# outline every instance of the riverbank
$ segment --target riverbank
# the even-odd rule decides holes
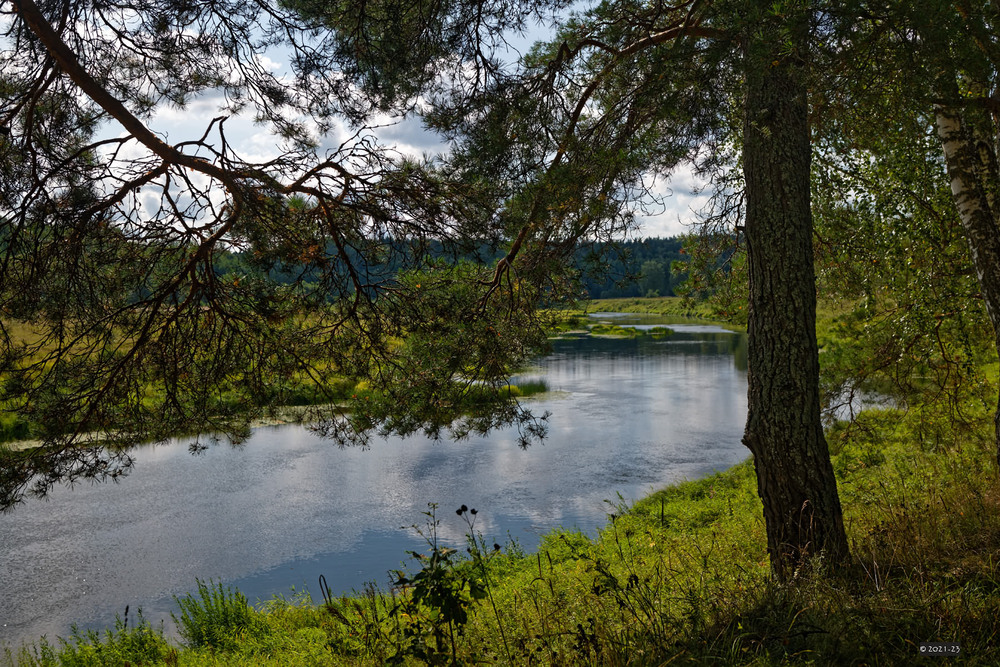
[[[734,331],[745,331],[743,326],[722,322],[708,302],[698,302],[680,297],[656,297],[652,298],[630,298],[594,300],[584,303],[583,307],[555,309],[542,311],[543,322],[551,337],[558,337],[563,335],[586,334],[598,336],[631,337],[650,335],[657,337],[669,336],[668,323],[654,330],[640,330],[629,327],[621,327],[612,319],[598,317],[602,314],[656,315],[662,318],[659,322],[672,323],[682,323],[697,320],[707,321]]]
[[[1000,559],[1000,497],[988,409],[968,404],[963,427],[939,425],[933,439],[926,435],[927,413],[890,409],[865,412],[855,424],[837,423],[827,431],[853,556],[844,571],[804,573],[793,585],[781,586],[770,580],[761,511],[752,464],[742,464],[711,477],[665,488],[630,506],[613,507],[606,526],[594,537],[562,529],[546,534],[534,553],[526,553],[515,543],[497,545],[471,540],[469,554],[434,547],[435,525],[423,526],[430,541],[394,590],[370,588],[350,598],[299,597],[272,601],[251,609],[238,593],[208,585],[185,598],[179,620],[185,646],[170,641],[132,616],[108,634],[84,633],[22,651],[0,652],[0,666],[18,661],[28,665],[164,664],[175,665],[310,665],[491,663],[504,664],[940,664],[941,658],[921,655],[922,642],[950,642],[960,647],[962,664],[1000,664]],[[442,534],[464,530],[475,537],[476,517],[488,522],[490,508],[440,507],[436,515]]]
[[[654,314],[689,318],[715,320],[720,319],[709,301],[697,301],[683,297],[656,297],[654,298],[625,298],[596,300],[589,302],[584,312],[617,312],[643,314]]]
[[[852,564],[844,571],[805,574],[792,586],[778,586],[769,577],[761,512],[752,466],[748,462],[707,478],[666,488],[629,507],[617,507],[596,539],[565,530],[547,533],[536,553],[524,553],[516,544],[494,545],[470,540],[471,555],[433,547],[434,525],[424,527],[430,543],[394,591],[371,589],[352,598],[275,600],[252,610],[237,593],[209,586],[183,600],[180,628],[190,647],[168,643],[158,630],[136,623],[135,615],[105,635],[79,633],[63,642],[7,653],[4,661],[30,665],[165,664],[177,665],[319,665],[445,662],[519,664],[660,664],[671,661],[700,664],[938,664],[939,658],[922,658],[919,645],[925,642],[953,642],[960,646],[962,663],[988,665],[1000,663],[1000,643],[995,622],[1000,612],[1000,504],[988,424],[934,447],[919,446],[906,413],[885,410],[866,413],[854,427],[834,427],[829,436],[852,548]],[[437,511],[442,531],[463,527],[474,536],[476,514],[451,507]]]
[[[648,314],[694,319],[719,320],[718,316],[709,302],[705,301],[696,301],[682,297],[656,297],[654,298],[627,298],[594,300],[583,303],[582,307],[557,311],[548,311],[563,313],[569,316],[584,316],[589,314],[606,312],[619,313]]]
[[[595,300],[586,303],[584,308],[553,311],[549,311],[548,328],[553,336],[569,333],[589,333],[589,328],[584,325],[589,313],[612,312],[665,315],[679,318],[712,320],[715,314],[707,302],[698,302],[680,297],[659,297],[655,298],[631,298]],[[271,414],[253,421],[250,428],[301,422],[311,409],[322,406],[330,400],[331,393],[318,392],[313,388],[303,385],[293,392],[294,404],[279,406]],[[34,425],[18,415],[0,411],[0,446],[13,451],[22,451],[40,446],[43,442],[35,437],[37,429]],[[345,381],[331,388],[333,397],[345,399],[366,389]],[[612,335],[632,337],[639,334],[633,329],[624,330],[606,326],[603,330],[596,331],[594,335]],[[544,392],[545,388],[527,386],[511,389],[520,397],[529,397]],[[21,328],[17,330],[24,337],[28,337],[27,329]]]
[[[251,429],[289,424],[299,424],[313,421],[318,411],[326,411],[339,404],[318,403],[277,406],[266,414],[251,421],[247,426]],[[530,398],[545,394],[549,389],[544,383],[527,382],[508,386],[509,393],[518,398]],[[0,448],[13,452],[26,451],[44,446],[44,441],[37,439],[22,439],[4,440],[0,436]],[[104,442],[98,434],[86,434],[75,444],[80,447],[99,446]],[[358,392],[362,392],[366,389],[354,388]],[[177,437],[191,434],[178,433]]]

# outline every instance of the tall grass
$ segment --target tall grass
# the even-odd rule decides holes
[[[8,648],[0,664],[28,664],[43,667],[100,667],[110,665],[137,665],[176,664],[178,650],[169,644],[163,635],[162,628],[154,628],[143,618],[141,610],[137,613],[136,623],[130,628],[128,624],[128,607],[124,619],[117,617],[114,627],[102,633],[94,630],[83,631],[74,626],[68,639],[58,639],[58,646],[54,646],[43,638],[36,647],[25,647],[15,656]]]
[[[268,625],[257,611],[250,607],[246,598],[242,593],[223,586],[222,582],[215,584],[196,580],[197,593],[175,599],[181,613],[172,615],[182,638],[193,648],[209,648],[223,651],[232,649],[249,640],[259,640],[268,634]]]
[[[720,315],[708,301],[697,301],[683,297],[652,297],[646,298],[634,297],[632,298],[598,299],[587,303],[587,311],[592,312],[621,312],[655,314],[707,319],[720,319]]]

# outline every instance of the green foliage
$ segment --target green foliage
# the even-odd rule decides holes
[[[980,303],[953,300],[947,313],[932,307],[929,295],[897,303],[886,294],[885,300],[873,299],[837,312],[819,331],[820,357],[822,368],[823,401],[829,414],[868,397],[911,407],[906,413],[907,423],[920,424],[918,441],[948,437],[954,432],[974,432],[988,416],[981,409],[994,400],[993,389],[979,360],[992,355],[992,338]]]
[[[634,338],[640,335],[640,332],[634,328],[622,327],[612,324],[598,323],[588,326],[589,334],[597,336],[608,336],[622,338]]]
[[[15,414],[4,412],[0,414],[0,442],[28,439],[32,433],[31,423],[23,417]]]
[[[683,283],[687,278],[687,256],[682,248],[686,240],[681,237],[624,240],[621,244],[580,248],[576,255],[576,266],[580,269],[582,286],[590,299],[612,299],[616,298],[674,296],[673,286]]]
[[[426,540],[430,551],[427,555],[412,551],[408,553],[422,566],[419,571],[410,575],[397,571],[393,585],[400,589],[399,600],[392,613],[400,620],[401,631],[398,650],[390,659],[390,664],[403,664],[406,657],[415,657],[429,664],[454,664],[457,658],[456,639],[462,635],[469,620],[469,607],[486,597],[486,590],[483,583],[469,573],[467,568],[456,568],[456,550],[440,545],[438,537],[439,521],[436,516],[436,505],[431,504],[426,514],[427,520],[426,529],[415,528]],[[469,511],[474,516],[477,510],[463,506],[457,511],[460,516]]]
[[[651,291],[657,296],[674,296],[673,286],[682,284],[688,277],[687,255],[682,247],[689,241],[683,237],[629,239],[606,243],[584,243],[573,252],[572,263],[583,289],[589,299],[644,297]],[[288,262],[276,265],[250,260],[245,254],[221,252],[215,263],[215,269],[222,280],[264,273],[270,279],[282,285],[294,285],[305,271],[313,281],[318,277],[306,267],[308,262],[295,260],[303,256],[301,247],[297,245]],[[501,250],[485,246],[473,248],[455,258],[454,254],[437,241],[426,243],[426,258],[446,262],[464,261],[488,266],[493,265],[504,255]],[[401,241],[384,240],[386,263],[379,265],[367,264],[366,270],[381,275],[392,276],[406,267],[401,264],[395,246],[404,245]]]
[[[258,640],[267,635],[269,631],[267,624],[249,604],[243,594],[226,587],[222,583],[214,584],[197,580],[197,593],[174,599],[182,611],[179,616],[172,614],[180,634],[192,648],[206,647],[220,650],[228,650],[248,640]]]
[[[0,406],[24,416],[40,438],[57,446],[36,452],[36,465],[0,495],[5,507],[72,474],[103,480],[128,468],[94,454],[69,461],[58,457],[92,433],[123,448],[193,430],[243,438],[252,422],[280,404],[323,403],[326,434],[344,444],[364,443],[373,431],[466,435],[514,423],[527,443],[544,428],[512,399],[506,378],[545,342],[532,313],[540,302],[558,303],[581,290],[572,265],[580,242],[611,238],[598,228],[610,217],[623,230],[616,201],[573,170],[555,170],[519,193],[525,182],[435,158],[410,158],[373,139],[384,121],[439,102],[429,123],[456,131],[480,92],[516,78],[496,60],[506,54],[506,37],[564,2],[329,3],[306,0],[269,5],[222,0],[210,4],[75,4],[73,18],[54,30],[44,3],[26,1],[10,24],[11,39],[25,47],[0,50],[0,85],[11,110],[0,135],[0,193],[5,204],[0,228]],[[144,125],[160,104],[183,106],[200,93],[225,88],[225,110],[198,134],[216,148],[202,155],[199,142],[170,145]],[[242,113],[282,139],[280,154],[254,163],[224,139],[223,118]],[[292,76],[276,78],[261,55],[272,48],[287,49]],[[129,130],[112,141],[94,138],[100,124],[114,118]],[[324,140],[342,120],[358,131],[329,151]],[[345,383],[368,382],[372,394],[346,405]],[[552,211],[562,222],[529,232],[534,211]],[[51,81],[37,62],[80,62]],[[10,330],[27,322],[38,339],[23,342]],[[594,148],[589,155],[628,160],[627,151]],[[105,148],[131,142],[144,147],[138,154]],[[473,69],[483,78],[463,91]]]
[[[264,165],[245,165],[222,146],[218,164],[239,166],[221,177],[199,159],[158,150],[159,163],[103,164],[86,139],[103,113],[63,77],[44,82],[29,79],[51,56],[18,16],[11,25],[25,49],[5,52],[4,88],[20,111],[0,141],[2,181],[18,220],[3,219],[3,315],[45,321],[50,346],[4,342],[2,395],[53,441],[70,429],[115,432],[126,445],[196,424],[240,434],[248,415],[276,401],[317,402],[320,394],[349,400],[354,435],[373,430],[464,434],[514,422],[535,436],[543,429],[515,404],[505,377],[545,344],[534,305],[562,299],[580,285],[569,265],[579,239],[604,239],[630,228],[646,176],[694,159],[705,171],[719,170],[741,139],[730,106],[744,91],[734,37],[752,37],[743,22],[771,16],[776,40],[743,39],[783,59],[797,56],[785,17],[802,14],[803,3],[604,3],[561,22],[558,37],[527,55],[520,94],[480,46],[526,20],[534,5],[476,4],[318,3],[305,0],[288,4],[333,28],[327,49],[299,46],[296,81],[317,81],[316,89],[284,90],[249,59],[226,93],[237,104],[248,104],[298,151]],[[951,57],[962,63],[961,107],[989,106],[975,88],[995,80],[995,25],[979,7],[896,3],[863,16],[887,21],[870,27],[844,8],[826,8],[809,88],[816,141],[814,194],[820,290],[839,299],[837,321],[820,330],[828,405],[859,392],[891,393],[897,407],[831,426],[829,434],[855,554],[849,572],[825,572],[822,564],[780,587],[769,578],[754,477],[750,465],[664,492],[632,508],[620,505],[597,538],[564,531],[547,536],[534,558],[515,553],[488,559],[476,543],[469,562],[439,544],[432,510],[429,554],[395,598],[374,592],[311,612],[278,605],[262,616],[238,593],[198,582],[198,593],[178,600],[188,659],[218,663],[418,660],[619,664],[679,661],[760,664],[806,661],[841,663],[917,661],[915,642],[959,640],[972,663],[995,664],[1000,500],[986,457],[993,369],[981,369],[991,342],[929,123],[930,81]],[[130,7],[128,14],[158,40],[102,39],[106,8],[82,3],[64,33],[71,42],[90,35],[87,57],[104,57],[98,82],[140,113],[154,108],[148,89],[175,103],[221,85],[218,65],[262,45],[243,45],[265,11],[254,3],[220,2],[150,14]],[[423,91],[436,103],[427,123],[467,139],[456,146],[453,166],[394,159],[362,143],[322,158],[339,169],[311,171],[311,139],[277,111],[316,112],[325,126],[334,108],[359,125],[373,108],[406,111]],[[727,248],[741,236],[719,233],[693,251],[687,291],[692,298],[713,294],[718,314],[737,323],[745,316],[745,256]],[[59,653],[43,644],[37,660],[87,660],[107,649],[107,660],[153,660],[157,637],[121,627],[104,637],[75,634]],[[445,239],[452,256],[483,238],[518,262],[489,271],[462,261],[426,261],[430,240]],[[107,461],[65,458],[17,478],[3,506],[36,474],[108,470]],[[683,39],[630,49],[668,26],[726,31],[706,41]],[[435,87],[445,65],[486,83],[483,97]],[[190,59],[170,36],[193,23],[220,26]],[[873,35],[887,35],[891,58],[833,59]],[[161,192],[160,208],[181,218],[147,220],[136,193],[141,186]],[[667,260],[640,257],[648,294]],[[127,174],[120,189],[93,187],[98,169]],[[213,263],[230,238],[251,248],[246,256]],[[225,207],[194,183],[226,188]],[[274,27],[265,40],[299,33]],[[495,622],[476,612],[489,599]],[[357,163],[372,168],[358,178],[347,169]],[[286,166],[304,164],[301,178]]]
[[[669,280],[662,263],[655,260],[649,260],[642,263],[639,281],[640,292],[648,297],[668,296],[670,294],[669,285]]]
[[[940,84],[959,69],[981,59],[994,40],[969,39],[984,9],[974,4],[959,10],[945,5],[916,8],[905,3],[886,5],[887,13],[860,21],[847,10],[832,15],[849,39],[820,48],[816,55],[828,62],[844,62],[848,66],[816,94],[813,175],[813,213],[816,224],[816,261],[819,291],[840,310],[831,330],[820,332],[826,404],[833,405],[853,395],[873,392],[894,397],[898,405],[910,405],[924,413],[925,428],[942,434],[943,417],[964,430],[974,429],[971,405],[995,401],[977,360],[995,358],[995,336],[982,301],[988,294],[979,283],[969,255],[970,242],[957,211],[950,179],[942,159],[942,144],[935,127],[934,105],[949,105]],[[903,24],[921,39],[897,41],[883,30],[891,24],[894,34]],[[966,109],[966,100],[954,102]]]
[[[420,430],[430,437],[439,437],[444,433],[459,439],[471,433],[484,433],[503,424],[517,424],[523,445],[544,433],[544,423],[519,404],[509,386],[509,375],[545,347],[545,335],[535,311],[526,306],[539,298],[534,287],[509,277],[497,283],[496,297],[485,301],[480,296],[480,282],[489,281],[493,272],[471,263],[429,262],[424,269],[399,274],[400,291],[376,307],[394,309],[394,336],[380,355],[370,355],[362,344],[352,351],[349,378],[366,383],[371,392],[353,394],[345,406],[350,409],[349,424],[358,435],[375,429],[407,435]],[[333,435],[345,426],[336,418],[324,423]]]
[[[21,650],[17,663],[26,667],[104,667],[115,665],[133,665],[138,666],[176,663],[178,653],[176,648],[172,647],[163,636],[162,628],[154,629],[143,617],[139,609],[135,627],[128,627],[128,618],[116,617],[115,628],[100,632],[93,630],[81,631],[74,625],[68,639],[60,638],[58,649],[43,639],[36,648]],[[8,660],[13,662],[13,657],[8,653]]]
[[[965,434],[954,433],[934,447],[919,444],[920,423],[897,409],[865,412],[855,423],[840,422],[828,431],[853,553],[851,563],[842,571],[824,572],[822,565],[781,586],[771,580],[752,461],[702,479],[673,485],[630,505],[619,500],[610,506],[609,522],[595,536],[564,529],[545,534],[536,553],[526,554],[513,544],[501,549],[476,537],[472,510],[459,511],[471,535],[466,558],[435,540],[440,517],[428,512],[428,552],[416,556],[417,571],[398,575],[399,589],[382,593],[371,585],[360,593],[314,606],[306,596],[269,602],[258,612],[251,612],[239,595],[199,583],[199,594],[187,598],[199,626],[217,628],[226,641],[162,653],[145,664],[214,665],[310,665],[499,663],[592,664],[666,663],[772,665],[814,661],[819,664],[922,664],[916,645],[926,641],[957,641],[969,665],[992,665],[999,661],[995,622],[1000,606],[1000,497],[992,470],[980,463],[992,448],[990,425]],[[92,639],[84,646],[74,641],[22,651],[21,662],[28,665],[124,664],[120,662],[68,663],[96,650]]]

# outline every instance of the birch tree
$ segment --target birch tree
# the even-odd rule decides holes
[[[898,193],[915,212],[910,218],[931,216],[934,221],[936,243],[947,244],[952,224],[960,228],[969,254],[965,265],[949,269],[952,275],[937,282],[951,286],[968,266],[977,278],[978,294],[992,327],[993,347],[1000,352],[1000,228],[998,152],[1000,145],[1000,99],[997,92],[1000,45],[996,37],[999,17],[995,6],[989,2],[931,3],[857,2],[833,8],[830,13],[830,39],[826,45],[829,74],[824,99],[817,105],[818,131],[823,136],[829,164],[835,169],[854,161],[853,178],[866,171],[869,175],[851,182],[842,197],[878,191]],[[941,302],[937,311],[938,324],[922,330],[925,337],[932,340],[941,321],[958,309]],[[911,238],[915,244],[931,242],[914,221]],[[998,402],[994,434],[1000,466],[1000,406]],[[952,201],[944,203],[937,193],[943,180]],[[950,258],[950,250],[942,245],[936,250],[940,260]],[[928,293],[949,291],[937,284],[925,286]],[[937,143],[937,155],[927,154],[928,139]],[[886,218],[900,217],[900,210],[881,210]],[[824,185],[837,191],[837,183],[829,182]]]

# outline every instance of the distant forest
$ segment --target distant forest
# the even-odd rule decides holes
[[[685,240],[681,237],[655,238],[621,242],[605,256],[606,270],[592,276],[585,273],[581,281],[591,299],[656,296],[674,296],[674,287],[687,279],[687,272],[673,273],[674,262],[687,263],[688,256],[681,251]],[[586,264],[585,253],[580,252],[577,259],[577,266],[583,270]]]
[[[590,299],[676,295],[674,289],[687,278],[687,271],[673,272],[675,262],[686,264],[689,257],[682,251],[683,237],[656,238],[624,241],[611,245],[595,243],[581,247],[576,254],[576,267],[581,271],[581,285]],[[302,266],[286,265],[268,271],[270,278],[279,282],[289,283],[301,280],[308,284],[317,277],[312,275],[315,271]],[[215,259],[216,272],[221,275],[246,273],[248,268],[247,258],[228,253]],[[481,247],[472,252],[462,255],[460,259],[492,265],[503,255],[500,251]],[[376,266],[366,266],[366,272],[369,277],[386,277],[395,274],[399,267],[393,259],[395,254],[389,251],[387,263]],[[425,247],[427,257],[445,257],[450,256],[432,243]],[[348,247],[351,262],[357,266],[362,264],[361,254]],[[388,246],[394,245],[392,241],[382,240]],[[329,248],[330,253],[335,254],[335,248]]]

